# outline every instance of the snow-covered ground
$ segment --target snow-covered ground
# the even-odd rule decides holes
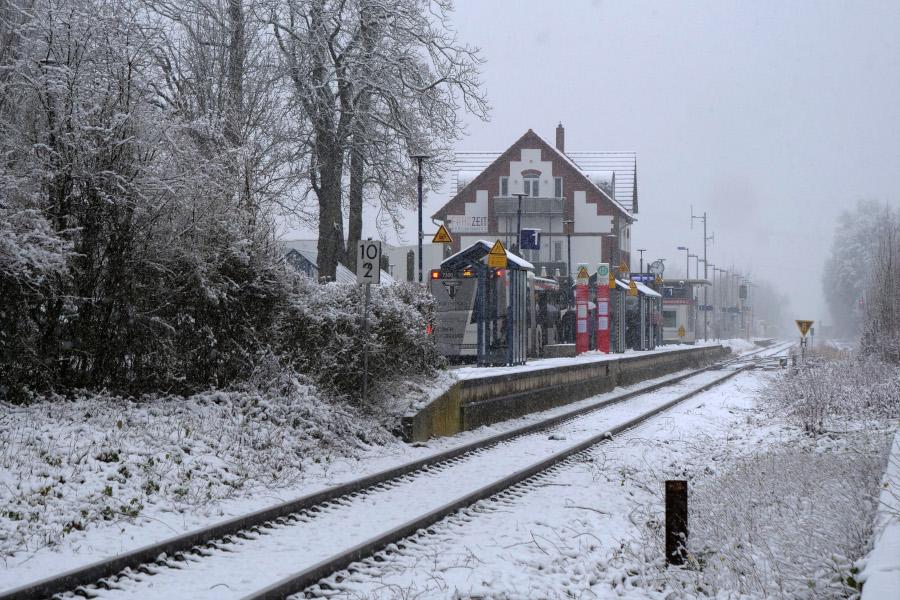
[[[215,392],[187,398],[171,398],[140,402],[102,396],[6,408],[0,418],[0,590],[82,565],[396,465],[579,406],[628,392],[632,386],[553,410],[422,445],[409,446],[394,439],[369,416],[361,416],[319,402],[301,386],[277,400],[260,394]],[[418,382],[415,396],[427,399],[453,380],[449,374],[439,381]]]
[[[554,409],[411,447],[389,437],[378,427],[363,428],[361,419],[298,399],[275,403],[253,396],[221,397],[217,394],[142,403],[95,397],[69,402],[12,407],[0,417],[0,458],[2,462],[0,497],[0,545],[3,549],[0,590],[86,564],[394,466],[588,404],[612,398],[660,380],[653,380]],[[337,444],[332,441],[349,437],[355,445]],[[65,527],[72,519],[84,519],[79,527]],[[419,392],[426,395],[434,391],[423,384]]]
[[[858,445],[841,437],[808,438],[798,426],[776,418],[757,404],[767,375],[752,371],[691,400],[619,438],[582,454],[549,473],[535,478],[490,501],[484,501],[432,527],[432,534],[422,534],[329,578],[318,592],[337,598],[681,598],[699,595],[727,598],[784,597],[822,598],[831,593],[852,595],[853,564],[840,551],[865,546],[874,505],[871,496],[886,446],[884,430]],[[755,549],[766,550],[787,577],[810,567],[807,581],[789,581],[767,571],[745,547],[742,555],[729,554],[720,546],[722,560],[748,560],[734,570],[770,580],[726,588],[726,579],[707,561],[707,576],[720,575],[718,588],[701,579],[705,570],[665,569],[661,546],[663,483],[666,479],[688,479],[693,503],[720,511],[708,522],[692,508],[692,548],[714,543],[723,531],[741,548],[743,531]],[[784,555],[775,544],[784,543],[793,554]],[[729,514],[729,505],[740,508],[744,514]],[[842,492],[837,506],[829,493]],[[720,560],[714,555],[700,555],[704,561]],[[877,565],[897,563],[894,555]],[[792,460],[780,460],[785,451]],[[728,526],[741,527],[736,534]]]
[[[714,473],[735,456],[750,452],[765,439],[779,439],[791,433],[780,425],[749,427],[753,404],[752,396],[760,387],[758,374],[742,375],[709,392],[700,395],[608,443],[578,455],[551,472],[513,488],[496,500],[483,501],[433,527],[434,535],[420,535],[399,548],[367,560],[326,580],[337,592],[336,597],[363,598],[443,598],[447,597],[532,598],[566,598],[609,597],[629,590],[622,549],[637,532],[648,504],[659,501],[664,480],[689,477],[707,470]]]

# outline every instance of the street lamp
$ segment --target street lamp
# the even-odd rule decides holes
[[[695,274],[697,278],[698,280],[699,278],[699,264],[697,260],[695,260]],[[696,259],[700,259],[698,255],[688,253],[688,258],[692,257]],[[688,273],[688,279],[689,277],[689,271]]]
[[[514,242],[515,254],[520,254],[519,247],[520,242],[521,238],[521,227],[522,205],[522,198],[529,195],[522,192],[518,192],[513,194],[518,197],[517,220],[517,230],[516,241]]]
[[[678,245],[677,250],[681,250],[686,252],[686,279],[689,279],[689,258],[690,254],[689,252],[689,248],[685,246],[679,246]]]
[[[567,243],[567,277],[570,278],[572,273],[571,266],[571,229],[574,224],[575,220],[563,220],[562,223],[563,227],[566,229]]]
[[[430,155],[420,154],[413,154],[409,157],[417,162],[418,170],[417,185],[418,183],[418,280],[421,285],[423,282],[423,259],[422,255],[423,249],[423,180],[422,169],[423,161],[430,158]]]
[[[640,254],[640,274],[643,275],[643,253],[647,250],[645,249],[637,249],[637,250]]]

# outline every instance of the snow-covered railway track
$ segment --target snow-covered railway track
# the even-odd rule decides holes
[[[69,590],[86,597],[176,598],[229,597],[280,598],[300,590],[339,569],[425,527],[460,508],[505,489],[602,440],[606,432],[624,431],[677,403],[714,386],[753,365],[754,355],[767,355],[783,350],[784,346],[762,350],[646,386],[558,416],[445,451],[417,461],[261,511],[2,594],[0,598],[43,598]]]

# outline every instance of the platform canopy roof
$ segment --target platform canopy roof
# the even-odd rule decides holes
[[[466,267],[474,262],[479,262],[489,253],[493,246],[493,244],[485,240],[478,240],[471,245],[443,260],[441,264],[442,268],[453,270]],[[512,253],[508,250],[505,250],[508,264],[508,268],[522,270],[534,270],[533,264],[519,256]]]
[[[708,286],[713,285],[711,281],[704,279],[667,278],[666,278],[663,281],[663,285],[670,286],[681,287],[685,285],[694,286]]]

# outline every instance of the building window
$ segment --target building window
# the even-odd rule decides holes
[[[556,262],[562,262],[562,241],[554,241],[553,248],[554,256],[553,260]]]
[[[500,197],[508,197],[508,183],[509,177],[500,177]]]
[[[563,181],[562,177],[554,177],[555,189],[555,198],[563,198]]]
[[[527,176],[523,178],[524,190],[524,194],[528,196],[535,197],[539,197],[539,181],[540,181],[538,176]]]
[[[677,318],[676,311],[672,310],[663,311],[663,319],[664,321],[663,326],[667,328],[673,328],[677,326]]]

